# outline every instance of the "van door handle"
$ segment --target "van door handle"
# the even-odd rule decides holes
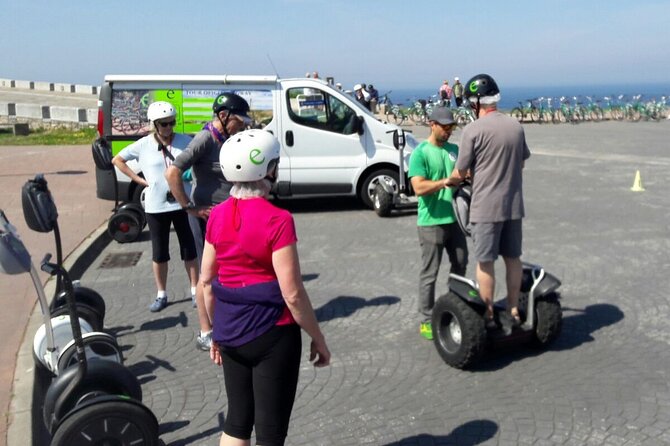
[[[294,138],[293,133],[291,130],[287,130],[289,131],[286,131],[286,140],[285,142],[288,147],[293,146],[294,142]]]

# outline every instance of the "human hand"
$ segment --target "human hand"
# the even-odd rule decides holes
[[[212,341],[210,349],[210,357],[215,364],[219,366],[222,365],[222,358],[217,344],[213,341]]]
[[[310,347],[310,355],[309,359],[315,367],[324,367],[330,365],[330,359],[331,355],[326,344],[323,338],[319,341],[312,339]]]

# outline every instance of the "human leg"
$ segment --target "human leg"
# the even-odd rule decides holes
[[[479,293],[486,306],[486,311],[485,315],[486,319],[491,320],[494,314],[493,307],[493,300],[495,289],[495,276],[494,263],[498,255],[500,236],[502,227],[502,223],[474,223],[472,226],[472,232],[474,254],[477,261],[476,278],[479,285]]]
[[[503,257],[506,267],[507,301],[507,309],[515,320],[519,322],[518,301],[522,278],[522,263],[520,258],[522,251],[522,221],[519,219],[505,222],[502,229],[500,245],[500,252]]]
[[[299,325],[291,325],[274,327],[266,336],[267,351],[263,353],[262,358],[253,371],[253,383],[255,403],[255,422],[257,445],[274,446],[283,445],[287,434],[298,381],[301,351],[301,334]]]
[[[476,270],[476,278],[479,285],[479,293],[486,306],[486,313],[485,315],[486,319],[492,319],[494,314],[493,307],[493,299],[495,287],[494,261],[489,262],[478,262]]]
[[[184,262],[191,286],[195,290],[198,280],[198,269],[199,263],[197,259],[197,252],[193,236],[188,219],[188,214],[184,211],[174,211],[172,217],[172,223],[179,241],[181,258]]]
[[[168,273],[168,263],[170,259],[169,252],[169,243],[170,217],[163,213],[153,214],[148,213],[146,217],[149,228],[152,245],[152,269],[157,290],[157,295],[155,301],[151,304],[150,309],[153,313],[161,310],[167,306],[167,293],[166,289]]]
[[[223,433],[220,440],[220,445],[229,446],[248,445],[250,440],[254,422],[254,406],[252,372],[252,364],[235,349],[220,349],[223,362],[224,381],[228,403],[228,411],[225,417]]]
[[[424,318],[430,318],[435,299],[435,285],[442,257],[442,236],[443,230],[438,226],[418,226],[418,232],[422,258],[422,263],[419,275],[419,287],[418,310]]]

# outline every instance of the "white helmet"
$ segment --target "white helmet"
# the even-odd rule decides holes
[[[169,102],[161,101],[157,101],[149,105],[147,112],[147,118],[153,122],[157,120],[176,116],[176,111],[174,107]]]
[[[355,84],[353,90],[354,88],[354,92],[355,91],[362,89],[362,85],[360,84]]]
[[[248,182],[257,181],[265,178],[273,160],[278,162],[280,155],[280,145],[277,139],[270,133],[264,130],[252,129],[240,132],[228,138],[221,147],[219,156],[220,166],[226,179],[231,182]]]

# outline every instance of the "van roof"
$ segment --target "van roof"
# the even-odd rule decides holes
[[[274,75],[106,75],[104,79],[107,82],[179,82],[202,83],[214,83],[229,84],[233,83],[244,84],[275,84],[278,80],[278,76]]]

